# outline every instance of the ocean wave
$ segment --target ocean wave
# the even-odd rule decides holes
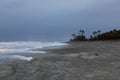
[[[29,42],[25,41],[18,41],[14,42],[0,42],[0,54],[7,54],[22,53],[46,53],[43,51],[37,51],[34,49],[40,49],[45,47],[49,47],[56,46],[67,45],[65,43],[55,42],[48,42],[34,41],[36,42],[28,41]]]
[[[4,61],[2,60],[6,61],[13,60],[24,60],[29,61],[33,60],[33,57],[27,57],[19,55],[5,55],[3,56],[4,55],[0,56],[0,60]]]
[[[15,42],[0,42],[0,62],[15,60],[25,60],[30,61],[34,58],[32,57],[26,57],[22,55],[27,54],[34,54],[38,53],[42,54],[47,53],[45,51],[41,51],[40,49],[46,47],[54,47],[66,45],[66,43],[54,42],[48,42],[34,41],[35,42],[31,41],[17,41]]]

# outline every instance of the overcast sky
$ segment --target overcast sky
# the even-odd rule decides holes
[[[56,41],[64,41],[69,39],[72,33],[78,33],[76,32],[80,29],[84,29],[86,31],[86,35],[89,36],[89,35],[92,31],[97,30],[108,31],[115,28],[120,29],[120,0],[0,0],[0,39],[3,40],[43,40],[47,41],[51,40]]]

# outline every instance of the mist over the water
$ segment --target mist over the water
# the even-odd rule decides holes
[[[98,0],[0,0],[0,40],[4,41],[5,40],[11,40],[9,41],[18,40],[32,40],[51,41],[65,41],[70,39],[71,35],[72,34],[78,32],[79,29],[83,29],[86,31],[86,35],[89,36],[90,33],[95,30],[107,31],[113,29],[120,29],[120,22],[119,24],[120,18],[120,1],[118,0],[106,0],[102,1]]]

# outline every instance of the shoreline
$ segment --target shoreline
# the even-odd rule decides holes
[[[110,42],[103,41],[99,42],[80,42],[68,43],[69,45],[65,47],[58,49],[52,49],[44,50],[48,53],[44,54],[33,54],[27,55],[35,58],[31,61],[21,61],[19,60],[0,64],[0,80],[89,80],[118,80],[120,79],[119,75],[120,75],[119,71],[120,63],[120,53],[119,55],[120,49],[120,41],[112,41],[112,43]]]
[[[52,49],[59,48],[67,44],[59,42],[40,42],[42,41],[34,42],[29,42],[23,41],[19,42],[15,41],[16,42],[1,42],[0,45],[1,45],[0,50],[0,63],[7,62],[7,61],[10,62],[8,61],[21,60],[25,60],[29,61],[33,59],[32,57],[25,57],[31,54],[45,54],[46,52],[42,50],[48,49]]]

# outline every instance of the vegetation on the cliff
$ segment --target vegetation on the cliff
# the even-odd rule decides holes
[[[96,31],[92,32],[92,35],[88,38],[86,38],[85,33],[85,31],[83,30],[79,30],[78,34],[73,34],[72,36],[74,37],[70,40],[73,41],[88,41],[101,40],[115,40],[120,39],[120,30],[119,30],[113,29],[115,30],[112,30],[108,32],[102,33],[101,30]]]

